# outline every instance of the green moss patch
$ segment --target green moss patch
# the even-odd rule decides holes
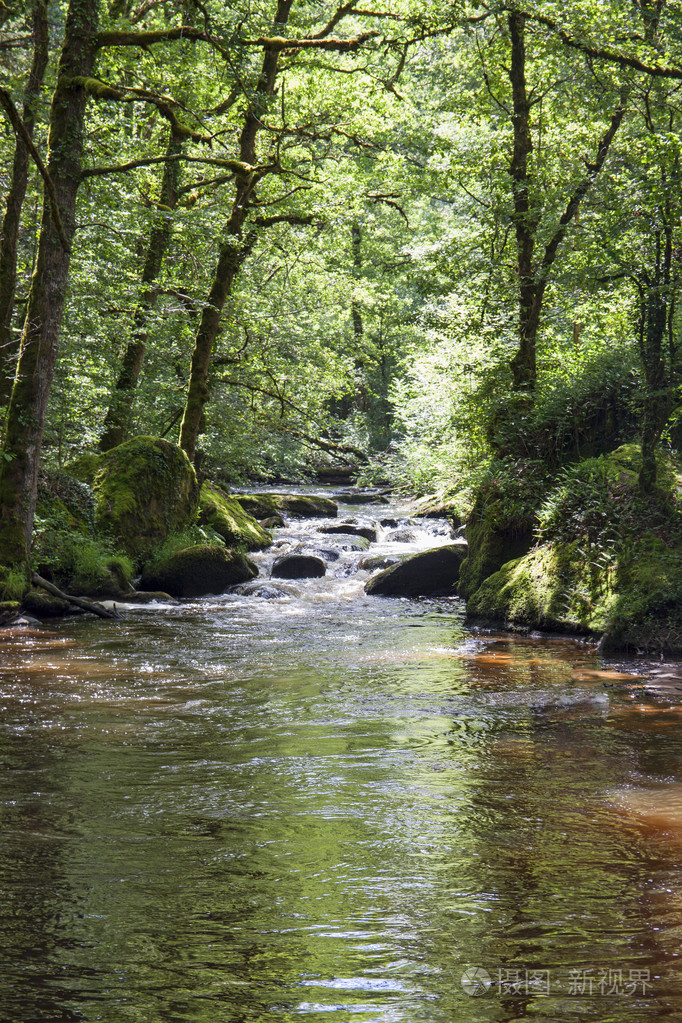
[[[220,546],[206,544],[191,547],[178,551],[144,571],[141,582],[142,589],[163,591],[175,597],[192,597],[223,593],[228,586],[247,581],[258,575],[257,567],[243,555]]]
[[[205,481],[201,489],[198,522],[207,525],[223,538],[228,546],[236,546],[250,551],[263,549],[272,543],[272,537],[245,508],[243,504],[235,498],[227,495],[215,485]]]
[[[194,520],[198,506],[199,488],[194,470],[186,455],[180,448],[161,439],[150,437],[137,437],[112,449],[101,456],[93,485],[96,503],[95,522],[97,529],[116,538],[131,557],[140,559],[173,532],[181,530]]]
[[[479,486],[467,525],[468,554],[460,569],[458,593],[466,599],[473,595],[485,579],[500,569],[503,564],[524,554],[532,547],[537,523],[537,510],[546,492],[546,469],[540,463],[517,459],[506,459],[492,464],[488,476]]]
[[[587,459],[568,468],[554,484],[537,513],[536,545],[522,556],[509,561],[485,579],[467,601],[467,613],[473,617],[510,625],[603,636],[603,650],[636,649],[651,652],[682,653],[682,506],[679,496],[679,471],[669,456],[660,454],[657,492],[643,496],[637,489],[641,455],[637,445],[628,444],[603,457]]]

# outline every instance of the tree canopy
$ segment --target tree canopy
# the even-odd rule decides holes
[[[563,459],[574,450],[642,438],[642,488],[655,485],[655,452],[662,439],[677,444],[679,411],[680,129],[680,4],[674,1],[456,2],[321,5],[310,0],[223,4],[191,0],[32,2],[0,5],[3,230],[0,251],[0,387],[4,436],[0,478],[0,542],[9,564],[28,560],[39,464],[66,465],[85,450],[107,449],[139,433],[177,440],[197,466],[219,466],[225,479],[308,475],[331,461],[347,461],[367,480],[385,477],[423,491],[447,485],[504,455]]]

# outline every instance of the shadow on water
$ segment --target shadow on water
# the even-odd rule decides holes
[[[681,667],[601,660],[585,642],[469,631],[459,600],[389,600],[364,596],[359,550],[346,549],[324,579],[298,582],[265,597],[237,593],[172,606],[129,609],[122,623],[77,620],[0,634],[1,882],[3,897],[0,1018],[7,1023],[62,1020],[150,1023],[161,1021],[432,1023],[579,1019],[623,1023],[682,1018],[679,955],[682,933],[680,737]],[[316,536],[314,522],[280,534],[278,551]],[[424,546],[449,539],[441,523],[414,541]],[[368,507],[361,516],[404,514]],[[259,558],[265,575],[274,552]]]

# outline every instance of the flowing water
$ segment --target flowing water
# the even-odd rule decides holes
[[[0,633],[0,892],[0,1019],[5,1023],[84,1020],[111,1023],[452,1023],[458,1021],[682,1020],[679,950],[682,938],[682,670],[677,664],[601,660],[587,642],[475,631],[466,626],[459,600],[368,598],[353,542],[317,535],[331,560],[326,578],[284,583],[266,578],[273,555],[315,532],[315,522],[279,532],[279,549],[260,555],[261,582],[238,593],[169,605],[128,608],[122,623],[82,618]],[[448,541],[445,525],[435,521],[396,546],[385,531],[370,553],[403,552]],[[340,514],[400,518],[400,508],[347,506]]]

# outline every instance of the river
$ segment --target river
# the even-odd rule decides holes
[[[246,593],[126,609],[122,622],[78,618],[0,633],[0,891],[0,1019],[5,1023],[72,1021],[136,1023],[428,1023],[595,1020],[616,1023],[682,1019],[679,951],[682,937],[682,785],[682,672],[678,664],[602,659],[586,641],[473,631],[458,599],[387,599],[363,594],[362,551],[344,550],[324,578],[283,584],[281,595]],[[447,541],[443,525],[419,526],[410,544],[374,544],[371,552],[406,551]],[[376,518],[406,515],[406,508],[344,506],[339,514]],[[315,532],[311,521],[279,534],[280,545]],[[257,556],[265,576],[273,551]]]

